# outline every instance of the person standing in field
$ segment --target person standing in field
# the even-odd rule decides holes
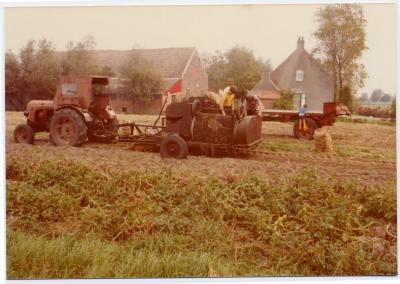
[[[226,87],[222,92],[221,89],[220,92],[219,92],[221,96],[220,104],[220,108],[223,115],[226,115],[225,110],[229,110],[233,111],[234,109],[234,100],[238,93],[238,89],[237,86],[234,85]]]
[[[300,121],[299,126],[299,130],[307,130],[308,128],[306,124],[305,115],[306,117],[307,108],[307,104],[304,104],[302,108],[300,108],[299,113],[299,119]]]

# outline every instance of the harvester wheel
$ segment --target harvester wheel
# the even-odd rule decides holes
[[[299,129],[300,121],[300,119],[296,120],[293,130],[294,136],[299,139],[302,138],[312,140],[314,135],[314,131],[318,128],[316,123],[313,119],[309,118],[305,118],[306,126],[308,128],[304,129],[303,128]]]
[[[81,115],[77,111],[70,109],[61,109],[60,111],[56,112],[51,120],[50,127],[50,138],[52,143],[57,146],[78,146],[82,144],[87,138],[87,127]]]
[[[186,142],[180,137],[176,135],[170,135],[161,141],[160,148],[160,154],[162,158],[170,158],[183,159],[187,157],[188,152],[188,148]]]
[[[14,138],[14,141],[17,143],[32,144],[34,143],[34,132],[31,126],[27,124],[19,124],[15,129],[13,134]]]

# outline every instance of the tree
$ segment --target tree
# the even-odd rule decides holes
[[[19,94],[19,90],[21,82],[20,64],[19,63],[16,55],[12,51],[7,51],[5,55],[5,90],[6,108],[9,110],[19,110],[23,108],[25,102],[23,98]]]
[[[375,89],[372,93],[370,99],[371,102],[376,102],[380,101],[381,97],[385,94],[384,93],[382,89]]]
[[[133,51],[129,59],[126,63],[121,66],[120,72],[121,78],[126,80],[122,80],[122,84],[120,88],[119,93],[123,96],[130,98],[138,96],[146,96],[155,93],[161,89],[162,82],[162,78],[158,71],[152,66],[152,64],[140,56],[137,52]]]
[[[252,51],[244,47],[235,46],[225,53],[217,52],[206,60],[207,71],[209,78],[209,86],[212,91],[217,91],[226,87],[226,86],[234,84],[238,86],[239,90],[248,90],[252,89],[259,80],[260,80],[263,67],[267,68],[270,64],[268,61],[264,62],[260,59],[257,61]]]
[[[19,87],[19,95],[23,97],[26,102],[32,99],[49,99],[53,98],[57,83],[61,73],[60,65],[55,53],[55,50],[51,42],[44,39],[37,42],[33,41],[29,41],[26,46],[21,49],[19,54],[20,64],[21,83]]]
[[[272,71],[273,67],[272,69],[272,64],[270,59],[264,60],[262,58],[258,58],[257,60],[260,64],[263,71]]]
[[[394,99],[392,101],[390,115],[392,119],[396,119],[396,96],[394,96]]]
[[[364,91],[358,99],[360,102],[368,102],[369,100],[369,98],[368,93],[365,92]]]
[[[291,110],[295,107],[294,106],[293,100],[295,93],[289,90],[283,90],[281,93],[281,97],[277,100],[274,103],[273,108],[276,109],[287,110]]]
[[[363,64],[357,63],[361,57],[363,52],[367,47],[365,42],[366,36],[365,30],[366,22],[363,11],[361,6],[357,4],[336,4],[327,6],[318,10],[316,14],[316,20],[318,24],[318,29],[312,34],[318,40],[318,46],[313,50],[313,54],[321,56],[321,60],[325,68],[334,78],[334,82],[335,101],[339,100],[339,93],[346,85],[355,92],[360,88],[364,86],[364,81],[367,75]]]
[[[353,110],[352,95],[352,94],[351,90],[349,86],[345,86],[344,88],[340,90],[339,101],[340,102],[347,106],[350,110],[351,111]]]
[[[380,99],[381,102],[390,103],[392,101],[392,97],[388,94],[383,94],[381,98]]]
[[[90,54],[89,50],[93,50],[96,44],[94,39],[92,35],[87,35],[83,40],[74,44],[72,40],[67,43],[67,51],[63,56],[61,62],[63,75],[91,75],[95,74],[99,72],[98,68]]]
[[[115,73],[110,66],[106,65],[100,68],[99,67],[97,72],[96,70],[96,75],[107,76],[114,77],[116,74]]]

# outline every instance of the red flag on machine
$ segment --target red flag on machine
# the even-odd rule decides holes
[[[166,96],[172,94],[181,92],[182,86],[182,79],[177,80],[169,89],[168,89],[164,91],[164,95]]]

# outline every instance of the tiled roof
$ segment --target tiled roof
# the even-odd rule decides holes
[[[163,78],[180,78],[188,62],[191,57],[192,53],[197,50],[193,47],[185,47],[181,48],[173,48],[151,49],[118,50],[90,50],[89,52],[95,62],[99,66],[110,66],[115,74],[119,74],[120,68],[129,58],[133,54],[137,54],[152,64],[160,73]],[[64,52],[60,51],[59,53],[61,56]]]
[[[261,80],[256,84],[256,86],[248,93],[256,95],[263,99],[276,99],[280,98],[280,91],[276,84],[271,80],[269,71],[263,71]]]
[[[315,77],[315,72],[317,72],[322,76],[326,77],[329,82],[333,80],[327,72],[323,70],[322,66],[304,49],[304,46],[298,46],[298,48],[290,54],[288,58],[284,61],[276,68],[272,71],[271,76],[272,80],[281,88],[286,89],[294,89],[297,85],[295,73],[298,67],[306,68],[305,73],[309,74],[313,72],[314,77],[310,76],[308,81],[305,77],[302,83],[304,89],[316,83],[310,79]]]

